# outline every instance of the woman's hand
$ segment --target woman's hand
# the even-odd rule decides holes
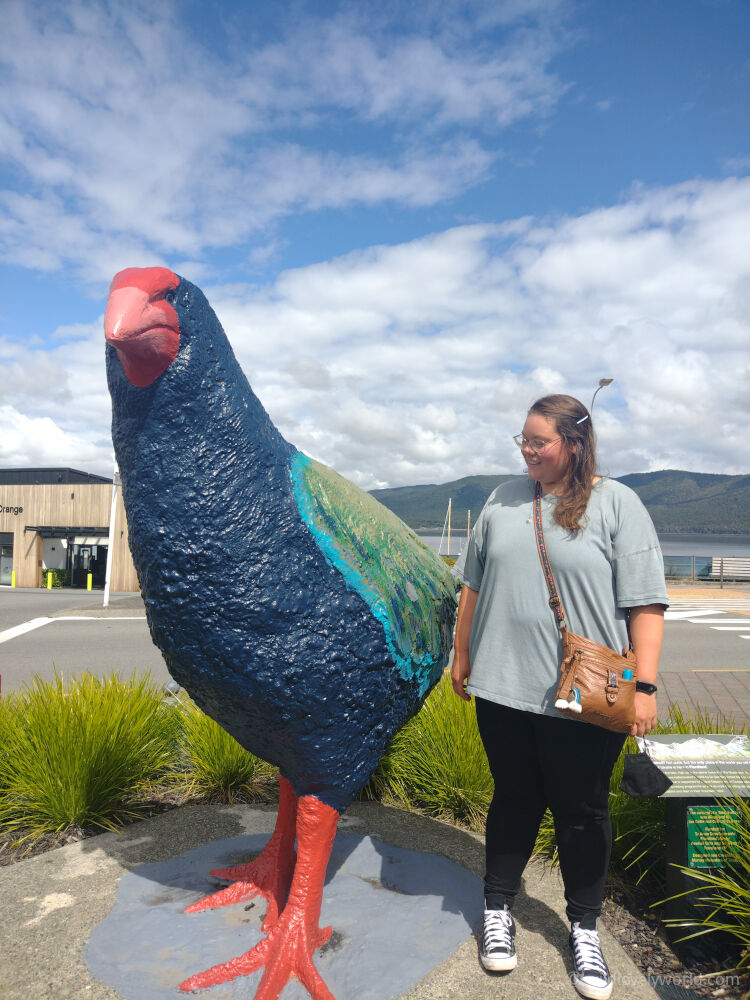
[[[471,670],[468,652],[461,656],[455,649],[451,673],[451,678],[454,692],[465,701],[471,701],[470,697],[466,692],[465,688],[469,678]]]
[[[456,694],[466,701],[470,701],[470,697],[465,690],[471,671],[469,651],[469,641],[472,623],[479,593],[464,585],[462,589],[457,612],[456,629],[454,644],[454,655],[451,673],[453,688]]]
[[[656,695],[637,692],[634,697],[635,718],[635,722],[631,729],[630,734],[632,736],[644,737],[656,727],[658,721],[657,716]]]

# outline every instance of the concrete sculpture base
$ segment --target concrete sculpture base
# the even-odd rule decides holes
[[[481,923],[482,886],[478,877],[443,857],[399,848],[362,834],[340,833],[335,840],[328,869],[320,923],[333,928],[329,941],[315,955],[315,965],[337,1000],[390,1000],[403,994],[464,942]],[[185,907],[217,886],[208,874],[210,869],[235,865],[261,852],[268,839],[266,835],[253,835],[210,843],[168,861],[146,864],[121,878],[112,912],[93,930],[85,955],[91,974],[113,987],[126,1000],[172,1000],[183,995],[178,986],[192,970],[205,968],[223,957],[230,958],[264,939],[263,924],[265,903],[259,898],[189,916]],[[211,988],[205,995],[213,1000],[248,1000],[255,995],[263,974],[261,970]],[[307,1000],[309,995],[301,983],[291,979],[280,993],[282,1000]]]

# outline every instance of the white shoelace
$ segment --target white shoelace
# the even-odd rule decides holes
[[[513,952],[512,918],[508,909],[498,910],[485,910],[484,917],[483,940],[483,948],[486,955],[496,951],[504,951],[509,955]]]
[[[609,972],[602,954],[598,931],[575,927],[572,930],[575,969],[577,975],[581,977],[594,977],[605,982],[609,981]]]

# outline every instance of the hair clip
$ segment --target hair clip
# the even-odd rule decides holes
[[[587,414],[583,416],[583,417],[576,421],[576,424],[580,424],[584,422],[589,419],[589,414]]]

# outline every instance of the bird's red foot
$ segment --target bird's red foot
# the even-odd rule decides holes
[[[250,974],[264,966],[263,976],[255,994],[255,1000],[277,1000],[288,981],[295,977],[301,981],[314,1000],[336,1000],[313,964],[312,953],[330,938],[333,929],[309,926],[304,910],[288,905],[265,939],[245,954],[228,962],[217,965],[180,983],[180,989],[185,992],[209,987]]]
[[[286,903],[293,875],[296,856],[294,849],[297,799],[288,781],[279,774],[280,792],[279,808],[274,832],[259,857],[252,862],[210,871],[211,876],[233,880],[233,884],[201,899],[187,907],[185,913],[192,914],[248,900],[258,895],[266,899],[267,907],[262,930],[268,930],[277,920]]]
[[[266,938],[244,955],[193,976],[180,984],[180,989],[185,992],[217,985],[254,972],[264,966],[264,971],[254,1000],[277,1000],[288,981],[296,976],[315,1000],[335,1000],[313,963],[312,953],[329,939],[333,929],[318,927],[326,868],[335,835],[339,813],[313,796],[302,796],[297,803],[296,826],[298,855],[288,899],[282,913],[270,929]]]

